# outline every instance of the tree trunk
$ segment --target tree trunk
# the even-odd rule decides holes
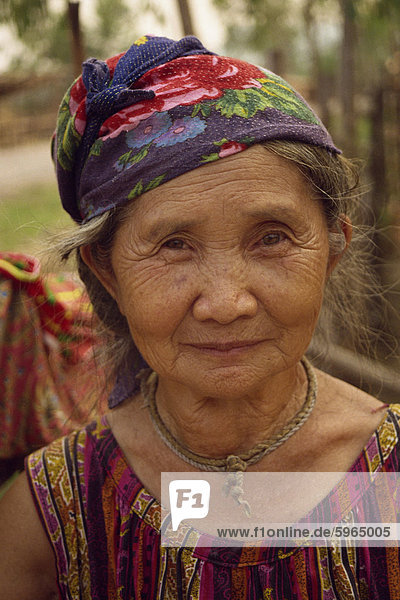
[[[75,77],[78,77],[82,71],[82,63],[84,59],[83,43],[79,15],[79,8],[80,6],[79,1],[68,1],[67,5],[71,47],[71,55],[73,72]]]
[[[273,49],[269,50],[268,54],[269,62],[265,63],[271,65],[271,70],[282,77],[285,77],[286,73],[286,57],[285,53],[283,49],[278,47],[274,47]]]
[[[386,175],[385,146],[384,123],[384,90],[383,85],[379,85],[374,91],[372,98],[371,125],[371,149],[370,172],[373,184],[372,207],[375,220],[379,219],[382,208],[385,205],[387,196]]]
[[[354,81],[355,77],[355,53],[356,37],[355,10],[354,0],[339,0],[343,19],[342,57],[341,58],[341,94],[342,116],[342,144],[347,154],[353,157],[356,153],[355,126],[354,91],[355,85]]]
[[[398,72],[392,87],[396,105],[395,112],[394,128],[395,134],[395,153],[397,161],[396,162],[396,172],[400,175],[400,73]],[[396,198],[400,199],[400,184],[399,177],[397,177],[395,183],[394,190],[394,194]],[[399,52],[399,63],[400,61],[400,50]]]
[[[325,72],[322,63],[320,50],[317,38],[316,24],[313,9],[315,5],[315,0],[307,0],[303,8],[303,17],[305,25],[306,36],[309,44],[312,61],[312,76],[315,89],[315,99],[318,105],[318,113],[321,117],[322,121],[329,131],[330,130],[331,118],[328,101],[332,92],[332,85],[329,74]]]
[[[180,15],[184,33],[185,36],[190,35],[195,35],[192,18],[191,19],[191,14],[188,2],[188,0],[178,0],[178,8]]]

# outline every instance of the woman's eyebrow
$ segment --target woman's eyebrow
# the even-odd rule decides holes
[[[158,239],[178,232],[192,229],[205,223],[206,218],[181,220],[178,215],[176,218],[170,218],[162,217],[146,229],[146,237],[150,239]],[[244,219],[249,217],[255,220],[275,220],[280,221],[289,219],[292,220],[299,218],[299,212],[296,208],[288,207],[272,207],[247,210],[243,212]]]
[[[195,227],[204,223],[205,219],[180,220],[179,217],[175,219],[169,218],[162,218],[148,228],[147,233],[147,237],[151,238],[151,239],[163,237],[177,232],[191,229]]]
[[[296,207],[278,206],[271,207],[266,208],[254,209],[245,212],[245,216],[253,218],[257,220],[269,220],[271,219],[280,221],[289,219],[294,221],[294,219],[298,220],[299,216],[299,211]]]

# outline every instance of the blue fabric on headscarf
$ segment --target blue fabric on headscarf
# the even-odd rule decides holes
[[[86,105],[87,122],[80,146],[75,177],[76,187],[78,187],[82,170],[93,144],[97,138],[102,124],[107,118],[126,107],[146,99],[152,99],[155,95],[153,91],[129,89],[142,75],[151,69],[179,57],[201,54],[215,54],[205,48],[196,36],[188,36],[178,41],[163,37],[149,37],[146,43],[138,45],[134,43],[117,63],[112,80],[107,63],[92,57],[83,63],[82,79],[87,90]]]

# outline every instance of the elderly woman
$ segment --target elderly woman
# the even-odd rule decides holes
[[[333,272],[349,244],[352,230],[347,205],[354,196],[355,174],[313,112],[291,86],[271,72],[241,61],[212,54],[193,36],[177,41],[143,36],[128,51],[105,62],[90,59],[61,104],[54,148],[62,204],[80,226],[61,243],[64,257],[77,249],[79,270],[109,338],[107,349],[117,372],[117,382],[109,400],[110,412],[85,428],[28,457],[26,471],[2,502],[0,589],[5,599],[129,599],[134,598],[347,599],[400,597],[399,548],[259,548],[169,549],[160,544],[160,472],[218,470],[260,472],[399,471],[399,406],[389,408],[362,391],[313,368],[305,358]]]

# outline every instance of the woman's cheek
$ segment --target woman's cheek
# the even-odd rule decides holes
[[[129,285],[125,287],[124,296],[124,304],[126,308],[126,315],[132,331],[140,332],[142,336],[153,335],[159,338],[172,333],[174,329],[185,316],[190,309],[193,299],[194,288],[193,283],[189,275],[178,270],[157,268],[155,269],[146,269],[137,275]]]
[[[316,317],[319,313],[323,298],[324,284],[324,274],[320,264],[312,264],[302,261],[292,262],[288,267],[282,260],[282,264],[260,270],[258,274],[258,296],[265,310],[279,321],[288,325],[293,324],[298,324],[299,320],[315,321]]]

